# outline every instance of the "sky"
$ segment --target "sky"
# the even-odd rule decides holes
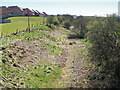
[[[12,6],[16,5],[20,7],[33,9],[35,10],[39,10],[41,12],[45,11],[48,14],[55,14],[53,15],[62,14],[66,14],[77,15],[92,16],[96,15],[101,16],[106,16],[104,15],[109,14],[118,13],[118,1],[120,0],[1,0],[0,3],[1,3],[0,5],[5,6]]]

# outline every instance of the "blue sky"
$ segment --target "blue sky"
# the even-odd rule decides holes
[[[78,15],[93,16],[93,15],[104,16],[107,14],[117,13],[118,11],[118,1],[120,0],[96,0],[98,1],[94,0],[18,0],[20,1],[12,0],[5,0],[1,1],[1,3],[2,7],[3,6],[5,5],[6,6],[11,6],[16,5],[24,8],[28,8],[38,10],[41,12],[45,11],[46,13],[51,14],[67,14]]]

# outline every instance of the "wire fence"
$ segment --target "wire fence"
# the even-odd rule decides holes
[[[24,33],[28,33],[29,31],[29,33],[34,31],[38,29],[40,30],[40,27],[36,29],[35,28],[35,27],[43,25],[43,23],[38,24],[37,22],[37,25],[33,25],[32,23],[32,27],[22,30],[18,30],[18,28],[17,28],[15,33],[7,34],[3,34],[5,33],[1,32],[0,37],[0,39],[2,39],[13,36],[14,35],[18,36],[21,32],[24,36]]]

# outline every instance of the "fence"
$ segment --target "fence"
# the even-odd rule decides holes
[[[3,32],[1,32],[0,39],[12,36],[12,35],[16,35],[16,36],[20,34],[21,32],[24,36],[24,33],[28,32],[26,33],[35,31],[35,27],[39,26],[38,22],[37,25],[33,26],[32,24],[32,26],[29,31],[29,28],[23,30],[19,30],[19,32],[17,28],[15,33],[13,33],[4,35]],[[44,23],[40,24],[40,26],[43,25],[43,24]],[[38,30],[38,29],[37,28],[37,30]],[[39,30],[40,30],[40,29],[39,28]]]

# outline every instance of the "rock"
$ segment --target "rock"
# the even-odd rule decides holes
[[[69,45],[73,45],[78,44],[74,41],[72,42],[70,42]]]
[[[65,62],[67,61],[67,58],[66,58],[62,61]]]
[[[71,43],[70,41],[69,45],[73,45],[72,41]]]
[[[74,40],[73,44],[77,44]]]
[[[20,67],[18,65],[14,63],[13,66],[16,67]]]

